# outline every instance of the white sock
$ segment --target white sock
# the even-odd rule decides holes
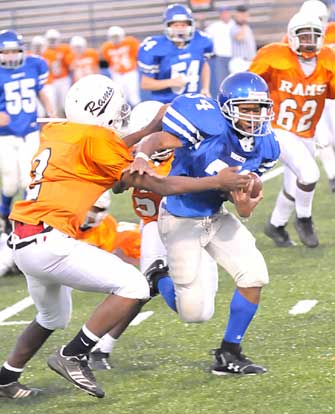
[[[297,216],[298,218],[302,218],[311,217],[312,215],[312,204],[315,191],[315,190],[309,192],[301,190],[301,189],[297,187],[296,192],[296,210]]]
[[[328,146],[321,148],[318,150],[319,154],[319,158],[320,158],[328,179],[332,179],[335,178],[335,153],[333,148],[330,144]]]
[[[276,226],[277,227],[286,225],[295,207],[295,202],[289,199],[284,195],[283,190],[281,190],[277,198],[274,210],[273,210],[270,221],[272,225]]]
[[[109,334],[108,333],[104,335],[94,347],[91,351],[92,352],[93,352],[99,349],[102,352],[111,354],[114,347],[116,345],[117,339],[114,338]]]

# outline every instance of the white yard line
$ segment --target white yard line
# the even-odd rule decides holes
[[[261,181],[265,182],[283,173],[284,168],[285,167],[281,166],[276,168],[275,169],[270,171],[266,173],[261,177]]]
[[[31,323],[31,321],[11,321],[9,322],[4,322],[0,323],[0,326],[6,326],[23,325],[27,325]]]
[[[33,305],[33,301],[31,297],[29,296],[10,306],[1,311],[0,312],[0,323],[8,319],[13,316],[32,305]]]
[[[138,314],[132,321],[129,326],[136,326],[143,322],[145,320],[152,316],[154,312],[152,311],[146,311]]]
[[[292,315],[304,314],[309,312],[318,302],[319,301],[312,299],[314,300],[301,300],[296,303],[289,311],[288,313]]]

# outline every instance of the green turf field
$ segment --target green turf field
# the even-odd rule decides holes
[[[254,377],[214,377],[208,370],[212,361],[210,350],[219,346],[227,319],[229,303],[234,287],[228,276],[222,271],[214,319],[202,325],[184,323],[157,297],[146,305],[143,311],[154,311],[153,315],[138,326],[129,327],[115,348],[112,360],[114,368],[110,371],[97,373],[97,378],[104,386],[106,397],[102,400],[97,400],[78,390],[47,368],[46,359],[55,349],[72,338],[95,306],[103,296],[78,292],[74,293],[74,313],[70,327],[65,331],[57,331],[29,364],[21,382],[44,389],[44,393],[35,399],[27,401],[0,401],[0,414],[133,414],[196,414],[201,413],[250,414],[323,414],[335,412],[335,352],[334,314],[335,306],[334,292],[335,246],[335,195],[328,192],[327,180],[323,177],[317,189],[314,207],[314,218],[321,243],[318,249],[309,249],[299,244],[289,249],[277,249],[262,232],[263,226],[273,206],[281,181],[281,176],[264,184],[264,198],[251,219],[246,223],[256,236],[260,250],[264,253],[270,271],[271,283],[264,289],[263,298],[259,311],[246,336],[244,343],[244,352],[258,363],[263,364],[270,370],[266,375]],[[0,278],[1,310],[27,296],[24,279],[20,276]],[[0,326],[0,361],[4,359],[24,325]],[[120,220],[134,220],[127,194],[113,198],[112,212]],[[309,313],[294,316],[287,313],[297,302],[306,299],[314,299],[319,302]],[[8,321],[30,321],[35,313],[31,306]],[[293,239],[298,240],[291,223],[289,227]]]

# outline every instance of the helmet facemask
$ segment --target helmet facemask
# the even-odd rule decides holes
[[[223,105],[221,109],[224,116],[231,121],[233,129],[237,131],[244,136],[266,136],[270,131],[271,121],[274,117],[274,114],[272,110],[273,104],[272,100],[268,98],[260,99],[233,98],[227,100]]]
[[[15,69],[19,67],[23,64],[24,60],[24,50],[22,49],[11,49],[7,48],[9,49],[4,49],[0,50],[0,66],[7,69]]]
[[[184,26],[180,25],[176,25],[174,24],[179,22],[179,21],[173,21],[168,23],[165,30],[165,34],[168,39],[175,43],[189,42],[193,37],[195,28],[194,27],[194,22],[191,20],[179,20],[181,21],[180,22],[187,23],[187,27],[185,24]]]
[[[294,43],[296,54],[303,57],[305,59],[311,59],[319,52],[323,42],[323,36],[322,31],[317,28],[309,27],[306,27],[297,29],[293,37],[293,41]]]

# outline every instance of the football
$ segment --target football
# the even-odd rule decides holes
[[[254,183],[251,194],[251,198],[256,198],[259,194],[262,189],[263,185],[261,180],[259,176],[256,173],[250,172],[248,174],[254,182]]]

